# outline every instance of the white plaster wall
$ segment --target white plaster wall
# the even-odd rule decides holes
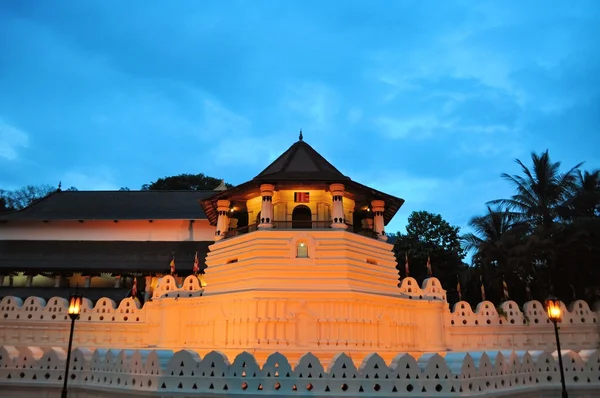
[[[371,396],[394,397],[456,397],[460,396],[529,398],[538,397],[559,397],[560,393],[557,353],[550,351],[499,351],[450,353],[445,356],[429,353],[416,357],[406,354],[398,354],[389,362],[374,352],[357,365],[350,356],[341,353],[328,363],[308,352],[296,361],[279,353],[272,353],[263,362],[247,352],[229,358],[218,352],[212,352],[202,357],[193,351],[147,350],[91,350],[79,348],[73,351],[68,378],[69,396],[83,398],[112,396],[117,397],[151,396],[160,397],[205,396],[260,396],[367,397]],[[58,397],[64,375],[66,352],[61,348],[53,348],[1,346],[0,351],[0,393],[2,397]],[[571,397],[596,397],[600,387],[599,351],[593,350],[578,353],[566,350],[562,354],[565,364],[565,381]]]
[[[212,241],[214,237],[214,227],[210,226],[208,220],[196,220],[192,223],[188,220],[155,220],[151,223],[147,220],[119,220],[118,222],[102,220],[87,220],[81,223],[77,221],[51,221],[46,223],[39,221],[12,221],[0,224],[0,240],[69,240],[152,241]]]

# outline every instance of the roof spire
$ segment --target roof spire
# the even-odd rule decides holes
[[[302,129],[300,129],[299,137],[299,141],[303,141],[303,136]]]
[[[58,186],[57,191],[61,191],[62,184],[62,180],[61,182],[60,180]]]

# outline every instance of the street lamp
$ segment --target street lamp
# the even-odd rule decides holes
[[[70,360],[74,330],[75,322],[79,317],[81,312],[82,300],[83,299],[82,295],[77,293],[77,292],[70,296],[69,303],[68,314],[71,320],[71,324],[67,354],[65,374],[61,398],[67,398],[67,385],[69,373]]]
[[[562,313],[561,309],[560,302],[557,298],[553,297],[549,297],[546,301],[546,305],[548,316],[554,326],[555,335],[558,354],[560,371],[562,388],[562,398],[568,398],[568,394],[566,389],[562,358],[558,328],[558,322],[560,322],[562,317]]]

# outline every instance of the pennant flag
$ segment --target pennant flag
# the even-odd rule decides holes
[[[461,289],[460,278],[458,274],[457,275],[457,289],[458,297],[459,301],[462,301],[462,293]]]
[[[432,277],[432,268],[430,258],[428,255],[427,264],[427,269],[428,277]]]
[[[405,252],[405,269],[406,277],[409,277],[410,274],[409,269],[409,263],[408,254],[409,253]]]
[[[310,201],[310,193],[308,192],[295,192],[294,195],[294,202],[297,203],[309,203]]]
[[[481,293],[482,301],[484,301],[486,300],[485,289],[482,277],[480,274],[480,283]]]
[[[530,284],[531,284],[531,278],[529,277],[527,278],[526,287],[526,293],[528,301],[530,301],[534,298],[532,296]]]
[[[131,290],[131,296],[133,297],[137,297],[138,292],[137,285],[137,277],[134,277],[133,284],[133,286]]]
[[[503,285],[503,291],[504,299],[505,301],[509,300],[509,293],[507,284],[503,277],[502,283]]]
[[[199,269],[199,263],[198,254],[196,250],[194,261],[193,269],[193,273],[196,277],[198,275]]]
[[[175,271],[175,254],[173,250],[172,256],[172,260],[170,262],[170,274],[173,275],[174,275]]]

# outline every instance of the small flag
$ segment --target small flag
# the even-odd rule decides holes
[[[509,300],[509,293],[507,284],[503,277],[502,283],[503,285],[503,291],[504,299],[505,301]]]
[[[486,300],[485,289],[482,277],[480,274],[480,285],[482,301],[484,301]]]
[[[458,274],[457,275],[457,289],[458,297],[459,301],[462,301],[462,293],[461,289],[460,278]]]
[[[295,192],[294,195],[294,202],[297,203],[309,203],[310,201],[310,193],[308,192]]]
[[[428,255],[427,264],[427,269],[428,277],[432,277],[432,268],[430,258]]]
[[[170,262],[170,274],[173,275],[175,274],[175,254],[173,250],[172,256],[172,260]]]
[[[409,263],[408,254],[409,253],[405,252],[405,269],[406,277],[409,277],[410,274],[409,269]]]
[[[531,291],[531,287],[530,286],[531,282],[531,278],[529,276],[527,279],[526,286],[526,290],[527,300],[530,301],[533,299]]]
[[[134,277],[133,284],[133,286],[131,290],[131,296],[133,297],[137,297],[138,292],[137,285],[137,277]]]
[[[199,263],[198,254],[196,250],[194,261],[193,269],[193,273],[196,277],[198,275],[199,269]]]

